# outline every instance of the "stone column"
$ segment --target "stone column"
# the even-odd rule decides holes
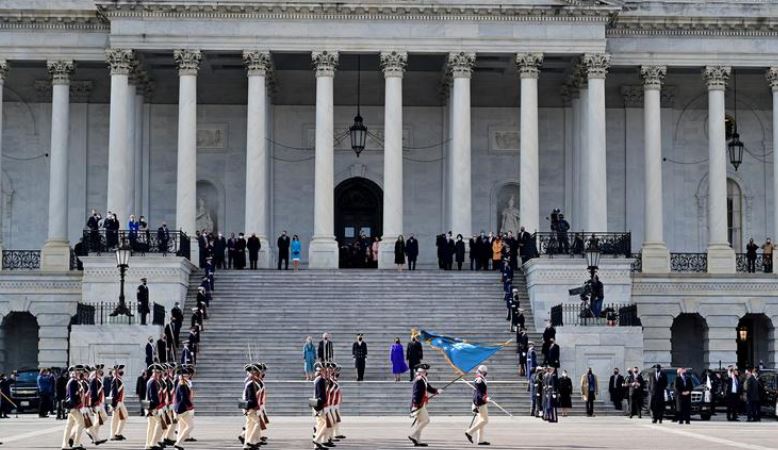
[[[323,269],[337,268],[339,260],[338,246],[334,236],[334,113],[333,87],[335,71],[338,64],[338,53],[330,51],[319,51],[311,53],[316,79],[316,112],[315,135],[315,167],[314,180],[315,184],[314,201],[314,234],[309,246],[309,268]]]
[[[588,206],[586,201],[588,181],[588,168],[586,163],[589,158],[589,145],[588,138],[589,132],[587,111],[589,102],[588,83],[585,65],[579,64],[576,68],[575,80],[579,88],[579,96],[578,115],[577,119],[579,132],[578,141],[579,146],[576,166],[579,173],[577,184],[578,193],[577,198],[577,209],[575,221],[575,230],[580,231],[584,230],[587,226],[586,221],[586,213]]]
[[[584,229],[589,232],[606,232],[608,220],[607,213],[606,129],[605,88],[605,78],[609,65],[609,54],[588,54],[583,57],[587,72],[588,94],[586,114],[587,124],[587,141],[586,156],[583,162],[586,167],[584,198]]]
[[[133,184],[134,188],[133,197],[133,210],[136,216],[144,215],[148,217],[148,211],[144,211],[143,198],[143,145],[144,123],[144,99],[146,79],[145,74],[137,70],[133,76],[136,86],[133,111],[134,113],[134,129],[133,137],[131,141],[133,168]]]
[[[393,51],[380,53],[380,64],[385,78],[384,149],[384,160],[383,227],[383,234],[379,250],[379,268],[394,268],[394,245],[397,237],[403,233],[403,111],[402,87],[403,77],[407,61],[407,53]]]
[[[132,206],[131,195],[132,166],[128,166],[131,156],[129,144],[129,98],[130,93],[129,82],[129,74],[135,63],[133,51],[128,49],[108,49],[106,53],[106,59],[111,69],[111,95],[110,99],[108,164],[107,211],[113,212],[118,218],[121,229],[125,229],[128,222],[129,212]]]
[[[138,85],[139,81],[136,73],[137,61],[134,61],[128,76],[127,109],[127,145],[125,153],[125,166],[127,173],[127,186],[125,203],[128,205],[127,210],[127,217],[121,217],[121,224],[122,228],[126,227],[130,215],[134,214],[138,219],[139,215],[139,211],[135,210],[135,192],[136,188],[135,183],[135,130],[140,124],[137,122],[135,98],[137,91],[142,91],[142,88],[138,89]]]
[[[2,270],[3,232],[2,234],[3,226],[3,219],[2,182],[2,146],[3,114],[2,108],[3,104],[3,95],[4,81],[9,69],[8,62],[4,59],[0,59],[0,270]]]
[[[704,70],[703,75],[708,87],[708,147],[709,153],[708,190],[708,232],[707,265],[708,273],[735,273],[736,269],[735,254],[728,241],[727,232],[727,157],[725,123],[725,91],[731,68],[727,66],[707,66]]]
[[[663,237],[663,199],[662,176],[661,102],[660,97],[662,83],[667,71],[666,66],[641,66],[641,75],[643,81],[644,113],[644,163],[645,179],[644,194],[645,198],[644,211],[644,240],[642,248],[642,265],[644,273],[668,273],[670,269],[670,256]]]
[[[68,188],[69,102],[70,77],[74,69],[74,64],[72,60],[48,61],[48,70],[51,76],[52,86],[52,109],[50,159],[49,204],[48,238],[42,250],[41,257],[41,271],[69,271],[70,249],[68,239],[68,227],[67,223],[68,213]]]
[[[521,149],[520,154],[520,197],[519,201],[521,222],[527,232],[532,233],[540,231],[539,222],[540,218],[539,179],[538,118],[538,79],[543,58],[543,53],[524,53],[516,55],[516,63],[521,79],[520,132]],[[510,230],[516,233],[520,230]]]
[[[766,76],[767,80],[770,85],[772,92],[772,128],[773,150],[778,149],[778,67],[772,67],[767,70]],[[773,212],[774,218],[773,239],[778,239],[778,158],[773,157]],[[777,273],[774,269],[774,273]]]
[[[581,161],[581,151],[582,153],[581,140],[582,129],[581,126],[581,101],[580,88],[578,84],[573,82],[571,92],[572,134],[572,206],[570,210],[565,212],[573,230],[578,230],[581,219]]]
[[[243,52],[243,60],[247,67],[248,81],[247,125],[245,231],[250,234],[255,232],[261,243],[258,266],[264,268],[270,267],[270,243],[268,239],[269,183],[269,163],[267,119],[267,78],[272,67],[270,52],[253,50]]]
[[[201,51],[181,49],[174,52],[174,58],[178,67],[179,75],[179,100],[177,166],[176,215],[176,229],[187,233],[191,240],[190,253],[191,261],[195,262],[199,260],[199,252],[195,236],[196,224],[196,196],[197,168],[196,161],[197,157],[196,140],[196,110],[197,102],[196,98],[197,76],[201,59]]]
[[[472,72],[475,62],[475,53],[460,52],[448,54],[448,67],[453,79],[453,86],[451,94],[451,126],[450,159],[452,179],[451,184],[451,231],[456,235],[471,236],[472,221],[471,138],[471,117],[470,84]]]

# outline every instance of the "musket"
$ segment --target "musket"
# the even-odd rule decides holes
[[[501,406],[496,402],[489,398],[489,403],[492,404],[506,414],[511,417],[513,417],[513,415]],[[474,390],[476,390],[475,386],[471,383],[467,381],[464,382]]]

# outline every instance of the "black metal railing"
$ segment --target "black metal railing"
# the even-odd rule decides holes
[[[39,270],[41,262],[41,250],[3,250],[2,255],[2,266],[3,270]]]
[[[765,259],[764,254],[757,254],[753,262],[753,271],[749,270],[749,261],[746,253],[738,253],[736,256],[736,271],[746,273],[757,273],[765,271]]]
[[[183,231],[171,231],[163,232],[148,230],[139,231],[121,230],[87,230],[83,231],[82,247],[87,254],[96,254],[107,253],[115,251],[119,244],[126,241],[130,246],[133,252],[143,254],[147,253],[164,254],[173,254],[189,258],[189,238]]]
[[[630,304],[620,307],[618,310],[618,318],[617,318],[619,326],[642,326],[642,323],[638,315],[637,304]]]
[[[670,258],[671,272],[707,272],[707,253],[670,253]]]
[[[553,326],[615,326],[619,325],[626,326],[636,326],[636,321],[639,325],[639,319],[637,315],[636,305],[630,305],[622,303],[607,303],[603,304],[599,316],[595,316],[588,304],[582,303],[563,303],[552,307],[550,313],[550,321]],[[621,320],[627,321],[622,325]],[[622,319],[622,313],[626,314]]]
[[[631,265],[631,271],[634,272],[642,272],[642,253],[636,253],[638,254],[633,254],[630,256],[634,259]]]
[[[558,256],[583,256],[586,249],[594,245],[598,247],[601,255],[620,256],[631,257],[631,233],[602,233],[580,232],[538,232],[533,235],[538,255]]]
[[[108,324],[129,325],[139,323],[139,317],[137,314],[137,303],[130,301],[125,304],[130,311],[131,315],[123,315],[111,316],[119,304],[118,302],[96,302],[78,303],[76,315],[71,319],[71,324],[78,325],[104,325]],[[165,313],[165,306],[154,303],[152,310],[152,325],[164,325]]]

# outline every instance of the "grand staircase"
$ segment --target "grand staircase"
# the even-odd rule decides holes
[[[344,397],[343,411],[349,415],[407,415],[411,388],[407,373],[399,383],[394,382],[388,350],[397,336],[405,346],[414,327],[484,343],[513,342],[514,334],[509,332],[498,272],[461,272],[423,271],[405,272],[366,270],[310,271],[219,271],[216,276],[214,297],[202,337],[195,384],[198,415],[238,415],[237,399],[241,395],[244,377],[243,366],[250,359],[267,363],[268,411],[276,415],[310,415],[307,405],[313,384],[304,381],[302,347],[306,336],[311,336],[316,344],[325,330],[331,334],[335,345],[335,358],[344,368],[340,379]],[[491,397],[514,414],[525,414],[530,410],[526,381],[518,376],[515,345],[511,345],[488,360]],[[453,415],[468,414],[472,389],[464,382],[454,384],[432,402],[430,409],[432,413]],[[430,376],[431,385],[440,387],[457,376],[438,351],[424,345],[425,361],[432,365]],[[369,348],[365,381],[357,383],[351,352],[356,333],[363,333]],[[517,281],[532,341],[540,342],[540,335],[535,330],[523,279],[519,276]],[[201,275],[193,274],[188,305],[193,304]],[[584,412],[580,400],[576,406],[575,413]]]

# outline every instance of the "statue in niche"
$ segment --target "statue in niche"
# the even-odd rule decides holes
[[[509,199],[506,207],[502,210],[501,215],[502,219],[501,220],[500,232],[506,232],[511,231],[516,234],[520,228],[520,223],[519,210],[515,206],[514,196],[512,194]]]
[[[201,196],[198,201],[198,208],[196,216],[196,226],[197,230],[203,230],[214,231],[214,222],[203,198]]]

